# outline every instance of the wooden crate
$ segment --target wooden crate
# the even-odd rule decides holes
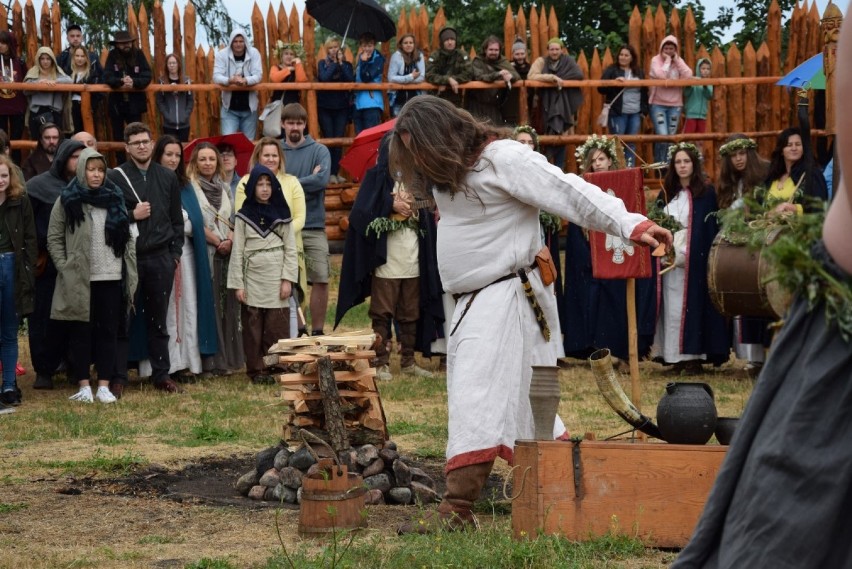
[[[682,445],[588,441],[579,444],[579,469],[575,486],[574,444],[558,441],[517,441],[514,453],[514,490],[519,494],[512,504],[512,521],[515,538],[534,537],[540,533],[562,535],[574,541],[583,541],[612,532],[639,537],[646,545],[658,547],[684,547],[690,538],[726,453],[727,447],[715,445]]]

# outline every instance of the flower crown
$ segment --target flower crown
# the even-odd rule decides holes
[[[586,139],[586,141],[576,149],[575,154],[578,163],[582,164],[585,160],[588,153],[594,149],[598,149],[606,153],[614,162],[617,158],[617,141],[613,138],[609,138],[604,135],[600,136],[593,134]]]
[[[740,138],[728,142],[722,145],[719,149],[719,154],[722,156],[729,156],[740,150],[757,149],[758,145],[753,139],[747,138]]]
[[[276,57],[280,57],[282,52],[286,50],[292,51],[297,58],[301,59],[305,59],[305,53],[304,48],[301,43],[297,42],[290,43],[286,43],[281,40],[277,40],[275,47],[275,53]]]
[[[685,151],[690,152],[698,156],[699,160],[703,162],[703,155],[702,153],[695,144],[688,142],[680,142],[675,144],[670,145],[668,149],[667,160],[669,163],[678,151]]]

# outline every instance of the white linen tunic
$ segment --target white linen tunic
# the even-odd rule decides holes
[[[555,365],[561,344],[556,303],[552,287],[543,287],[538,270],[529,272],[529,280],[552,331],[550,343],[545,341],[518,278],[490,284],[504,276],[531,265],[541,246],[539,211],[544,209],[577,224],[628,239],[645,217],[625,211],[622,201],[610,196],[575,175],[563,173],[525,145],[507,139],[489,143],[466,180],[475,196],[433,192],[441,215],[437,233],[438,265],[445,291],[458,294],[481,290],[448,342],[448,388],[449,410],[448,471],[500,457],[511,462],[515,440],[533,438],[534,428],[528,396],[532,365]],[[450,329],[457,325],[471,295],[463,294],[458,300]],[[564,425],[557,417],[553,437],[564,435]]]

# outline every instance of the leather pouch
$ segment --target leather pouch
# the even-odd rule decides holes
[[[541,279],[544,285],[547,286],[555,282],[557,274],[556,267],[551,255],[549,248],[544,247],[536,254],[535,261],[539,270]]]

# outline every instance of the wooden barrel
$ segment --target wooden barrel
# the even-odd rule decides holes
[[[314,536],[366,527],[367,523],[365,505],[367,490],[360,475],[349,473],[346,465],[335,465],[330,459],[321,459],[319,463],[320,468],[318,472],[304,477],[302,483],[302,494],[298,530],[301,535]]]
[[[746,316],[777,318],[783,314],[783,304],[771,297],[778,293],[770,291],[767,285],[772,273],[771,267],[762,254],[762,250],[752,252],[746,245],[734,244],[726,241],[720,232],[715,238],[711,248],[708,260],[708,286],[711,299],[718,311],[726,317]]]

